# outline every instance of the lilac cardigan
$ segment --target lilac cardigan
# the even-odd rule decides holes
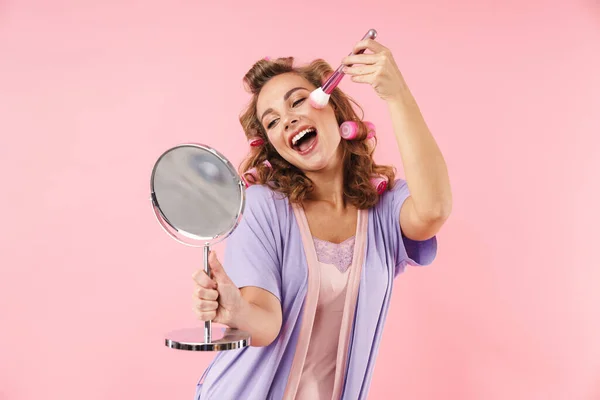
[[[263,288],[276,296],[282,304],[283,316],[282,328],[276,340],[267,347],[248,347],[243,349],[218,353],[197,384],[195,400],[219,399],[234,400],[279,400],[283,398],[297,346],[309,282],[307,260],[299,225],[292,206],[284,197],[265,186],[255,185],[247,189],[245,210],[241,223],[227,241],[223,266],[237,287],[252,286]],[[409,195],[408,187],[405,181],[398,179],[392,190],[385,192],[377,205],[367,211],[366,240],[355,312],[349,341],[347,361],[347,374],[343,384],[341,399],[366,399],[390,301],[394,280],[408,265],[420,266],[432,263],[437,253],[437,237],[419,243],[402,236],[399,220],[400,208]]]

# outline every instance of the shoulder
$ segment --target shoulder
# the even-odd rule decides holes
[[[254,203],[255,202],[265,201],[269,201],[272,197],[274,193],[271,189],[264,185],[252,185],[245,189],[246,199],[250,202]]]
[[[252,185],[246,189],[245,196],[245,212],[258,216],[259,214],[263,218],[272,221],[285,219],[285,217],[289,212],[289,203],[286,197],[270,188],[266,185]]]
[[[281,194],[275,191],[266,185],[260,185],[256,184],[246,188],[245,192],[246,200],[247,204],[252,205],[263,205],[275,206],[279,204],[287,204],[287,199]]]
[[[398,178],[396,178],[391,186],[390,190],[385,193],[391,193],[395,195],[407,190],[407,183],[404,179]]]

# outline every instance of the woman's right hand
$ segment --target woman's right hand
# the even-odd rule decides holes
[[[236,286],[226,273],[214,252],[209,253],[209,262],[212,278],[211,280],[202,268],[193,274],[193,278],[196,283],[193,296],[193,309],[198,318],[203,321],[211,321],[229,326],[233,323],[236,314],[240,308],[243,300],[240,289]]]

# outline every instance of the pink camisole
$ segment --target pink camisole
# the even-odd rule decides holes
[[[308,285],[301,328],[297,343],[296,350],[283,399],[288,400],[339,400],[343,389],[349,344],[365,252],[368,221],[368,210],[359,210],[355,236],[338,245],[313,238],[302,206],[294,205],[294,212],[301,234],[308,266]]]
[[[349,268],[351,264],[355,239],[354,236],[344,242],[337,244],[313,238],[315,249],[319,263],[320,285],[316,313],[310,342],[296,395],[296,400],[313,400],[332,399],[335,377],[339,340],[341,329],[348,278]]]

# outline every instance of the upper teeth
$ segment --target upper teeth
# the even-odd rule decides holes
[[[294,145],[305,135],[310,132],[314,132],[314,128],[308,128],[304,130],[295,135],[292,140],[292,145]]]

